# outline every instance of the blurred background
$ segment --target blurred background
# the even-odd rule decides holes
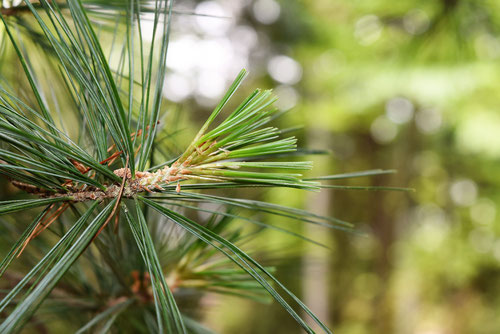
[[[192,125],[203,121],[241,68],[247,68],[252,73],[242,89],[273,88],[279,97],[279,108],[287,112],[279,121],[283,127],[305,126],[295,132],[301,147],[329,150],[332,154],[308,157],[315,162],[314,175],[340,173],[379,168],[397,170],[397,174],[366,178],[335,184],[414,187],[415,193],[324,190],[321,194],[274,190],[263,194],[264,199],[283,204],[297,206],[355,223],[361,235],[272,220],[273,224],[281,225],[328,245],[330,250],[275,232],[269,232],[247,249],[259,249],[258,256],[265,264],[276,266],[278,277],[338,333],[409,333],[428,334],[500,332],[500,228],[498,224],[500,134],[500,65],[500,2],[492,0],[387,1],[289,0],[221,0],[217,1],[179,1],[176,6],[168,60],[169,71],[164,96],[174,103],[184,121]],[[264,305],[234,297],[208,296],[202,299],[204,323],[222,333],[299,333],[298,325],[276,304]]]

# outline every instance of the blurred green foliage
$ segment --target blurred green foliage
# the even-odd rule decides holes
[[[280,1],[280,17],[272,24],[263,24],[256,19],[255,2],[248,5],[242,19],[268,38],[269,55],[260,65],[263,69],[274,54],[284,54],[296,60],[302,68],[302,79],[292,87],[298,94],[298,103],[282,121],[288,125],[306,124],[300,135],[309,148],[330,149],[333,156],[316,158],[315,165],[319,172],[334,173],[374,168],[397,168],[398,174],[357,181],[351,185],[361,184],[407,186],[416,189],[414,193],[339,191],[331,190],[322,202],[321,196],[299,197],[278,191],[268,194],[268,198],[289,204],[314,205],[342,219],[355,222],[364,236],[324,231],[302,231],[329,244],[331,250],[323,251],[272,233],[267,240],[276,249],[288,244],[288,261],[272,259],[273,264],[280,263],[278,274],[288,285],[300,290],[315,312],[328,314],[328,323],[339,333],[492,333],[500,331],[500,288],[500,232],[497,209],[499,201],[500,114],[498,110],[500,103],[500,2],[456,0],[426,1],[317,1]],[[275,306],[256,307],[244,305],[236,311],[232,299],[222,312],[233,312],[235,320],[231,327],[218,326],[225,333],[291,333],[298,332]],[[280,83],[262,69],[256,79],[271,87]],[[310,252],[316,253],[318,261],[310,272],[306,271]],[[318,284],[307,286],[308,275]],[[326,281],[319,278],[318,273],[328,276]],[[251,329],[241,331],[243,322]]]

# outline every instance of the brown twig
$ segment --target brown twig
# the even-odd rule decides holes
[[[30,184],[25,183],[20,181],[14,180],[10,180],[11,184],[18,188],[27,192],[27,193],[38,194],[42,194],[42,193],[46,194],[50,194],[51,192],[48,190],[40,188]]]
[[[51,205],[50,205],[46,211],[43,215],[40,220],[34,228],[33,230],[25,241],[21,247],[20,245],[21,248],[19,252],[16,256],[17,259],[22,253],[26,247],[32,237],[35,233],[39,225],[44,221],[46,217],[50,212],[56,204],[55,203]]]
[[[20,257],[27,245],[42,232],[49,227],[52,223],[58,219],[65,210],[69,207],[69,203],[67,201],[57,209],[50,217],[46,219],[46,217],[50,211],[51,211],[55,204],[52,204],[47,211],[42,217],[32,232],[23,244],[21,249],[16,256],[16,258]]]
[[[113,217],[120,203],[127,178],[127,173],[124,173],[121,186],[117,197],[116,198],[116,202],[111,213],[104,223],[93,238],[91,242],[97,237],[109,222]],[[127,155],[125,169],[128,169],[129,159]]]
[[[60,217],[69,206],[69,202],[65,202],[64,204],[59,207],[53,215],[49,218],[48,217],[48,222],[44,222],[38,226],[41,226],[33,237],[32,240],[36,237],[43,231],[47,228],[56,220]]]

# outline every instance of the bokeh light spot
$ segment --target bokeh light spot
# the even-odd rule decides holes
[[[279,3],[273,0],[257,0],[253,5],[252,9],[254,16],[256,20],[263,24],[271,24],[277,21],[280,15],[281,9]]]
[[[386,109],[385,107],[387,117],[392,121],[397,124],[403,124],[409,122],[412,118],[414,110],[414,106],[408,99],[400,97],[396,97],[389,100],[386,104]]]
[[[182,75],[175,73],[171,73],[166,76],[164,90],[164,94],[166,98],[175,102],[179,102],[185,99],[191,95],[193,91],[193,87],[192,83],[189,79]]]
[[[299,94],[297,92],[293,87],[285,85],[281,85],[274,89],[274,92],[278,98],[275,104],[279,109],[284,111],[293,108],[297,103],[299,98]]]
[[[491,225],[495,219],[496,215],[496,207],[494,203],[490,199],[486,198],[480,198],[470,209],[470,215],[473,221],[479,224],[487,225]]]
[[[377,143],[381,144],[385,144],[389,143],[394,140],[398,132],[398,127],[385,116],[380,116],[375,119],[371,125],[370,130],[372,137]]]
[[[231,18],[231,14],[225,10],[222,6],[215,1],[205,1],[200,3],[196,6],[195,13],[196,14],[195,18],[198,29],[202,32],[208,35],[215,36],[221,36],[226,35],[227,31],[231,28],[233,22]]]
[[[442,117],[437,109],[432,108],[430,109],[425,109],[418,112],[415,117],[416,124],[419,131],[425,134],[432,134],[437,132],[441,128],[442,122]]]
[[[375,15],[370,14],[362,17],[358,20],[355,24],[354,34],[356,38],[361,45],[369,45],[373,43],[378,40],[381,35],[382,30],[382,26],[379,18]]]
[[[279,55],[271,58],[268,64],[268,71],[271,77],[275,80],[281,83],[291,85],[296,83],[301,80],[302,74],[302,68],[300,64],[296,61],[290,57],[283,55]]]
[[[477,195],[477,186],[475,182],[469,179],[464,179],[462,180],[458,180],[452,183],[450,190],[450,196],[454,203],[460,206],[468,206],[472,205],[476,201]]]

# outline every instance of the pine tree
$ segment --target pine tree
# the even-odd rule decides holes
[[[0,104],[0,173],[14,186],[23,191],[23,198],[0,202],[2,225],[10,228],[1,238],[10,248],[0,265],[3,298],[0,302],[1,333],[18,332],[25,326],[34,330],[43,325],[44,313],[67,320],[80,328],[77,333],[89,331],[192,333],[209,332],[183,310],[181,291],[194,288],[199,295],[208,292],[231,294],[263,301],[270,296],[286,310],[306,332],[314,332],[299,313],[306,312],[327,334],[331,331],[297,297],[274,277],[272,268],[264,267],[239,246],[249,238],[256,238],[260,233],[248,234],[234,227],[240,221],[293,233],[248,217],[245,211],[262,213],[343,230],[352,230],[352,225],[344,221],[281,205],[229,196],[228,189],[285,187],[314,191],[324,187],[344,187],[323,185],[319,181],[383,174],[391,171],[378,170],[308,179],[303,178],[299,171],[313,168],[310,161],[282,161],[287,154],[292,160],[297,156],[296,139],[269,124],[279,114],[273,104],[276,100],[271,91],[256,90],[231,111],[227,105],[247,74],[242,71],[194,138],[180,155],[160,149],[157,138],[166,128],[160,120],[166,109],[162,93],[163,89],[173,1],[98,1],[69,0],[65,2],[42,0],[38,3],[26,2],[15,7],[2,8],[0,17],[2,21]],[[154,14],[153,42],[142,41],[141,20],[143,13]],[[208,212],[211,217],[205,221],[194,221],[189,212]],[[120,49],[120,59],[112,61],[107,49]],[[14,269],[29,266],[28,273],[19,277]],[[215,203],[219,209],[201,208],[200,203]],[[14,73],[18,63],[23,73]]]

